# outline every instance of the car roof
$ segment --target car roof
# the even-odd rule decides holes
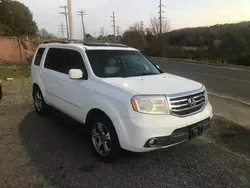
[[[40,47],[60,47],[67,48],[67,46],[73,48],[75,47],[80,48],[78,47],[83,48],[86,50],[122,50],[135,51],[139,51],[139,50],[129,47],[123,44],[109,43],[98,43],[94,42],[90,43],[73,43],[62,41],[47,41],[40,45]]]

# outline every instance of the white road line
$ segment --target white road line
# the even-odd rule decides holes
[[[188,71],[186,72],[191,72],[196,74],[208,76],[218,78],[229,80],[238,82],[242,82],[250,84],[250,81],[246,80],[242,80],[238,79],[230,78],[222,76],[214,75],[206,73],[202,73],[193,71]]]
[[[250,72],[250,70],[246,69],[239,68],[233,67],[227,67],[219,66],[204,64],[193,63],[182,61],[184,62],[180,61],[169,60],[167,59],[165,60],[161,59],[157,59],[157,58],[154,60],[161,61],[165,61],[165,62],[167,61],[181,63],[189,64],[199,66],[203,66],[215,68],[226,69],[240,71]]]
[[[213,95],[220,98],[231,100],[235,102],[237,102],[245,105],[250,106],[250,103],[243,101],[241,101],[237,99],[233,98],[223,95],[218,94],[213,92],[208,92],[210,91],[206,92],[210,95]]]
[[[179,72],[186,73],[194,73],[194,75],[198,75],[209,76],[211,77],[224,79],[237,82],[243,82],[249,84],[250,84],[250,79],[249,81],[247,80],[236,79],[222,76],[214,75],[206,73],[202,73],[194,71],[193,71],[187,70],[189,71],[181,71]],[[180,74],[170,73],[171,74],[179,75]],[[163,71],[168,72],[167,70],[163,69],[161,70],[165,70]]]

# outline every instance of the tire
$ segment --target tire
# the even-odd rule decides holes
[[[38,115],[43,116],[47,114],[48,106],[45,102],[41,91],[39,87],[37,86],[35,86],[33,90],[33,97],[35,110]]]
[[[115,129],[112,122],[111,121],[108,117],[104,115],[100,115],[99,117],[94,117],[90,124],[91,129],[90,130],[91,139],[90,139],[92,147],[92,148],[97,156],[98,159],[104,162],[112,162],[118,158],[121,150],[118,137]]]

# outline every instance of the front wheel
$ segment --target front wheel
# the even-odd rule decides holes
[[[37,87],[35,87],[33,91],[33,97],[35,110],[38,114],[42,116],[45,115],[46,115],[48,106],[47,105],[45,102],[43,97],[42,94],[41,90]]]
[[[115,160],[118,156],[120,151],[120,146],[117,134],[116,133],[115,129],[111,121],[108,117],[105,116],[101,116],[92,121],[91,138],[93,148],[98,157],[101,161],[107,162],[111,162]]]

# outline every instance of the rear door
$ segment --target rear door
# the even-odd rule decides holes
[[[45,48],[38,48],[34,58],[34,60],[32,64],[31,71],[31,76],[33,80],[32,79],[33,83],[36,79],[37,81],[37,76],[39,76],[39,72],[41,68],[41,64],[45,50]]]
[[[46,100],[47,103],[61,110],[62,104],[61,100],[58,98],[60,93],[60,89],[63,85],[63,84],[60,79],[61,72],[62,66],[64,63],[64,57],[60,50],[60,48],[49,48],[47,54],[44,64],[44,67],[41,72],[41,76],[44,84]]]

